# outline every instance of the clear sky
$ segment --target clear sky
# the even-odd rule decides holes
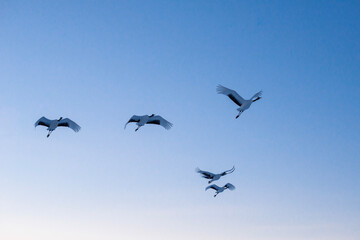
[[[0,239],[9,240],[143,240],[182,239],[311,240],[360,239],[360,24],[360,1],[165,1],[0,1],[0,211]],[[213,192],[204,192],[207,182],[195,173],[195,167],[215,172],[230,169],[234,164],[237,170],[216,183],[220,185],[230,182],[237,187],[234,192],[227,191],[213,199]],[[263,98],[235,120],[237,106],[225,96],[216,94],[217,83],[236,90],[246,99],[263,89]],[[145,126],[135,133],[133,124],[124,131],[123,126],[133,114],[153,114],[160,114],[175,125],[169,132],[157,126]],[[58,129],[47,140],[45,128],[32,126],[41,115],[50,118],[69,117],[83,127],[79,134],[67,129]]]

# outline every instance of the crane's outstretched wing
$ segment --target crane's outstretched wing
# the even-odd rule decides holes
[[[235,186],[230,183],[227,183],[224,187],[229,189],[230,190],[234,190],[235,188]]]
[[[215,174],[211,173],[212,172],[203,171],[198,168],[197,167],[196,172],[202,174],[202,177],[207,179],[211,179],[213,178]]]
[[[133,122],[139,122],[141,118],[140,116],[134,115],[133,115],[125,125],[124,128],[125,129],[128,123]]]
[[[221,85],[218,85],[216,90],[218,94],[222,94],[226,95],[235,103],[239,106],[241,107],[241,106],[245,100],[235,91],[231,89],[225,87]]]
[[[261,97],[257,97],[257,98],[252,101],[252,102],[256,102],[256,101],[261,99]]]
[[[58,126],[61,127],[68,127],[72,129],[73,131],[78,132],[81,128],[80,126],[73,121],[68,118],[64,118],[66,119],[63,119],[58,122]]]
[[[205,188],[205,191],[211,188],[212,189],[216,190],[217,191],[221,188],[215,184],[214,184],[212,185],[211,185]]]
[[[160,116],[159,115],[155,115],[155,116],[149,118],[149,121],[148,119],[147,124],[154,124],[162,126],[166,129],[169,130],[173,125],[173,124],[169,122]]]
[[[41,117],[34,125],[36,126],[34,127],[40,126],[38,125],[49,127],[51,123],[51,120],[50,120],[45,117]]]
[[[222,173],[221,172],[221,176],[224,176],[233,172],[234,172],[235,168],[233,165],[233,168],[229,170],[225,171]]]
[[[255,100],[251,101],[254,102],[260,99],[261,99],[262,91],[259,91],[259,92],[255,94],[255,95],[251,98]]]

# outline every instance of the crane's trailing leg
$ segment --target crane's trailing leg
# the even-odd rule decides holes
[[[217,193],[213,196],[216,197],[218,193]]]
[[[52,132],[52,131],[49,130],[47,137],[49,137]]]
[[[236,120],[242,113],[242,111],[239,111],[239,113],[236,117]]]
[[[138,131],[140,127],[139,125],[135,130],[136,131]]]

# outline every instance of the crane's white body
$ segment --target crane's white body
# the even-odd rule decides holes
[[[131,122],[135,122],[138,127],[134,130],[136,131],[141,127],[145,125],[146,124],[154,124],[159,125],[163,127],[168,130],[174,125],[163,118],[161,116],[152,114],[153,115],[142,115],[144,116],[133,115],[125,125],[124,129],[126,128],[127,124]]]
[[[52,132],[58,127],[68,127],[72,129],[73,131],[78,132],[81,128],[80,126],[68,118],[63,119],[62,116],[60,119],[56,120],[50,120],[45,117],[41,117],[35,124],[35,127],[40,126],[38,125],[45,126],[46,126],[48,131],[49,131],[47,137],[49,137]]]
[[[240,112],[239,113],[236,117],[237,119],[245,110],[249,109],[253,102],[257,101],[257,100],[261,99],[262,91],[261,91],[257,93],[252,97],[250,99],[246,100],[240,96],[237,92],[231,89],[225,87],[221,85],[219,85],[218,84],[217,89],[218,94],[223,94],[228,96],[233,102],[239,106],[240,107],[236,109]]]
[[[227,189],[231,190],[231,191],[235,189],[235,186],[229,183],[226,184],[222,187],[220,187],[215,184],[209,186],[205,188],[205,191],[211,188],[212,189],[214,189],[216,191],[214,197],[215,197],[220,193],[226,190]]]
[[[224,172],[217,174],[212,173],[207,171],[200,170],[199,168],[196,169],[196,173],[197,172],[201,174],[203,178],[210,179],[209,184],[220,179],[221,177],[231,173],[234,172],[235,168],[234,166],[232,169],[224,171]]]

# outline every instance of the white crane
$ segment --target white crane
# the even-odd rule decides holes
[[[235,189],[235,186],[230,183],[225,184],[223,187],[220,187],[215,184],[209,186],[205,188],[205,191],[211,188],[212,190],[213,188],[216,192],[214,196],[215,197],[220,193],[227,189],[231,190],[231,191]]]
[[[129,122],[136,122],[137,127],[138,126],[135,130],[136,131],[142,126],[143,126],[146,124],[154,124],[159,125],[163,127],[168,130],[174,125],[158,115],[153,114],[151,115],[145,115],[141,116],[133,115],[130,119],[125,125],[124,130]]]
[[[208,179],[212,179],[208,182],[209,184],[212,183],[214,181],[219,180],[221,177],[231,173],[234,172],[235,168],[233,165],[233,168],[229,170],[227,170],[221,173],[217,174],[212,173],[207,171],[203,171],[198,168],[197,167],[196,172],[200,173],[201,175],[202,173],[202,177]]]
[[[45,117],[41,117],[35,124],[35,127],[39,126],[39,125],[48,127],[47,130],[49,131],[47,137],[49,137],[52,132],[53,131],[58,127],[68,127],[75,131],[76,132],[78,132],[81,128],[80,126],[68,118],[63,119],[61,116],[58,120],[50,120]]]
[[[237,109],[239,112],[239,114],[235,117],[237,118],[246,110],[250,107],[252,103],[260,99],[261,99],[262,91],[261,91],[257,93],[251,98],[248,100],[243,99],[237,92],[231,89],[225,87],[221,85],[218,85],[216,90],[218,94],[222,94],[226,95],[235,103],[240,107]]]

